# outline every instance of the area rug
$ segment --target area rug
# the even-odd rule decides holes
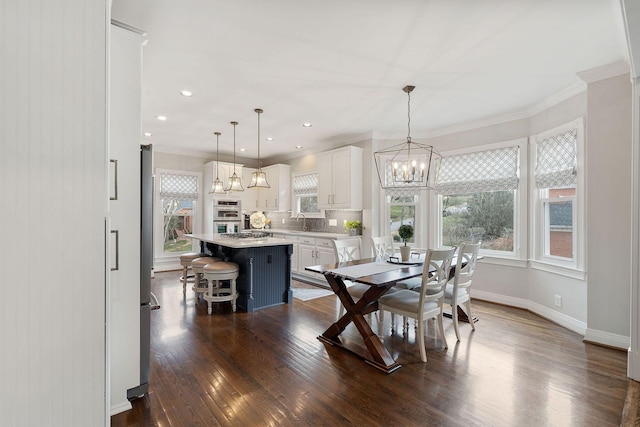
[[[298,288],[292,287],[293,297],[302,301],[306,301],[330,295],[334,295],[333,291],[317,288]]]

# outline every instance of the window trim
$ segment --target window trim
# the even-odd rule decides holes
[[[530,192],[531,235],[530,244],[530,265],[534,268],[584,280],[585,276],[585,182],[584,159],[585,133],[583,116],[569,122],[530,136],[529,141],[531,155],[530,162],[530,169],[535,170],[537,142],[572,129],[576,128],[576,152],[577,158],[576,195],[572,196],[574,205],[574,256],[571,260],[564,258],[545,255],[544,223],[544,201],[550,199],[541,195],[546,189],[538,189],[535,182],[535,178],[532,173],[529,180]]]
[[[519,180],[514,199],[514,249],[510,252],[481,249],[480,253],[484,256],[499,259],[526,261],[528,211],[527,206],[527,184],[529,180],[528,163],[528,137],[510,140],[442,152],[443,157],[448,156],[465,154],[515,146],[519,147],[518,163],[519,173]],[[429,222],[430,236],[429,245],[435,247],[442,247],[442,196],[432,191],[429,198],[430,207],[430,216],[436,220]]]
[[[154,229],[153,233],[154,247],[154,258],[157,260],[163,260],[176,258],[182,253],[165,253],[164,250],[162,231],[163,227],[164,215],[162,211],[162,199],[160,195],[161,178],[161,174],[189,175],[197,177],[198,193],[198,197],[195,203],[195,208],[192,215],[193,227],[193,233],[197,234],[201,232],[203,202],[202,172],[156,168],[154,172],[154,203],[153,212]],[[192,247],[191,251],[200,251],[199,242],[192,238]]]

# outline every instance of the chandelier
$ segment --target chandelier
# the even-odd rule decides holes
[[[222,134],[219,132],[213,132],[216,136],[216,179],[212,182],[211,187],[209,194],[226,194],[222,182],[219,178],[219,136]]]
[[[433,189],[436,183],[442,157],[433,146],[413,142],[410,135],[411,114],[410,107],[410,95],[416,86],[405,86],[402,90],[408,95],[408,134],[405,142],[374,153],[375,162],[381,187],[385,189],[426,188]]]
[[[252,173],[250,185],[249,183],[248,188],[252,188],[256,187],[261,188],[271,188],[267,181],[266,174],[261,170],[260,155],[260,114],[263,113],[263,110],[258,108],[254,110],[258,116],[258,133],[257,131],[258,139],[258,169]]]
[[[236,192],[244,191],[241,182],[241,178],[237,176],[236,171],[235,153],[236,151],[236,127],[238,122],[233,121],[229,123],[233,124],[233,139],[234,143],[233,152],[233,175],[229,177],[227,187],[223,190],[227,191]]]

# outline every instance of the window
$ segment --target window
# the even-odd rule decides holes
[[[175,171],[158,172],[160,179],[158,198],[160,218],[156,235],[161,243],[161,247],[155,247],[163,255],[173,255],[191,251],[193,243],[191,239],[183,235],[194,233],[194,223],[197,201],[199,197],[198,190],[199,174],[182,173]]]
[[[322,214],[318,206],[318,182],[317,173],[304,173],[302,174],[293,174],[293,181],[294,213],[311,214]]]
[[[579,270],[582,268],[581,231],[583,221],[581,187],[583,172],[581,167],[582,127],[582,119],[573,122],[532,137],[533,169],[532,201],[533,211],[533,259],[543,263]]]
[[[482,248],[485,253],[491,253],[515,256],[518,248],[518,237],[517,226],[518,222],[519,170],[520,145],[511,145],[493,149],[443,157],[437,185],[439,226],[438,244],[444,246],[457,246],[465,242],[482,242]]]
[[[415,243],[417,233],[415,232],[416,222],[416,209],[418,202],[418,195],[413,195],[399,194],[390,189],[387,196],[387,200],[389,207],[389,230],[394,242],[403,242],[398,233],[399,226],[406,224],[414,226],[414,236],[408,240],[408,243]]]

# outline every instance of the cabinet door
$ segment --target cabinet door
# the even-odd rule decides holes
[[[334,151],[332,158],[332,162],[335,181],[340,183],[334,183],[332,197],[332,208],[350,208],[351,196],[350,192],[351,186],[351,159],[350,150]]]
[[[329,264],[337,262],[335,259],[334,247],[331,239],[316,239],[316,258],[317,264]]]
[[[242,205],[241,207],[243,211],[249,214],[257,209],[257,198],[258,192],[256,188],[246,188],[251,181],[251,176],[255,169],[244,167],[242,169],[242,184],[246,191],[239,193]]]
[[[320,154],[317,156],[318,186],[318,205],[320,209],[330,209],[332,204],[333,188],[333,178],[332,155],[330,152],[325,154]]]
[[[268,190],[267,205],[268,210],[279,210],[279,171],[277,166],[274,167],[269,167],[264,169],[267,176],[267,180],[270,186]]]
[[[335,259],[334,250],[320,247],[317,247],[316,252],[316,264],[332,264],[336,262]]]
[[[298,247],[298,270],[299,274],[308,275],[306,276],[316,277],[316,273],[311,272],[305,270],[305,267],[316,265],[318,264],[315,257],[315,246],[299,244]]]

